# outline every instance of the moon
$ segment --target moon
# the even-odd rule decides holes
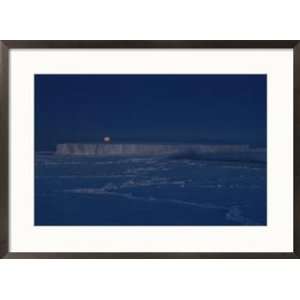
[[[103,139],[105,143],[107,143],[111,142],[111,138],[107,136],[105,137],[103,138],[105,139]]]

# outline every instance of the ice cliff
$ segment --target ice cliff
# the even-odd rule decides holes
[[[192,144],[129,144],[93,144],[67,143],[65,144],[58,144],[56,148],[56,154],[63,155],[87,155],[94,156],[92,155],[103,156],[123,156],[127,155],[138,156],[174,155],[185,153],[206,154],[236,152],[244,152],[249,150],[249,145],[214,145]]]

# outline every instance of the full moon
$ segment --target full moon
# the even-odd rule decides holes
[[[105,137],[104,138],[104,142],[107,143],[111,142],[111,138],[107,136]]]

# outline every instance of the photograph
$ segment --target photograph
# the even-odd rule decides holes
[[[34,190],[34,226],[267,226],[267,74],[34,74],[34,147],[35,151]]]

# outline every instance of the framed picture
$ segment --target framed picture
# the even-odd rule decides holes
[[[300,89],[300,46],[298,41],[2,41],[1,46],[1,140],[0,255],[6,258],[298,258],[300,251],[300,201],[298,188],[299,162],[298,153]]]

